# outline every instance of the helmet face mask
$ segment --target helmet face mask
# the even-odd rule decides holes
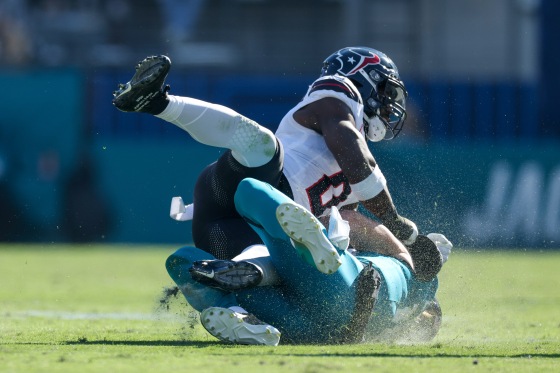
[[[378,100],[382,102],[378,115],[388,128],[388,134],[390,137],[385,136],[385,139],[390,139],[396,137],[403,127],[406,116],[406,111],[405,107],[407,92],[402,82],[392,77],[388,77],[379,87]]]
[[[350,79],[359,91],[364,107],[364,125],[366,138],[372,141],[388,140],[397,136],[402,129],[406,116],[405,102],[408,95],[403,83],[400,79],[397,67],[385,54],[371,48],[363,47],[351,47],[339,50],[324,61],[321,76],[330,75],[341,75]],[[380,125],[380,121],[385,126],[384,130]],[[373,130],[376,133],[368,133]]]

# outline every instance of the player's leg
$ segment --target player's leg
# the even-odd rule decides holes
[[[249,167],[259,167],[269,162],[274,155],[277,143],[272,131],[247,118],[231,109],[223,106],[187,97],[168,95],[169,103],[165,110],[157,116],[176,125],[187,132],[198,142],[211,146],[230,149],[234,158],[243,165]]]
[[[166,262],[166,268],[170,276],[177,285],[185,297],[188,303],[196,310],[200,312],[209,307],[216,306],[225,308],[238,305],[234,295],[226,291],[220,289],[209,287],[198,281],[194,280],[189,272],[193,262],[199,260],[204,260],[213,258],[209,253],[194,247],[183,247],[178,250],[169,257]]]
[[[237,292],[237,299],[242,307],[249,310],[259,319],[264,320],[277,327],[282,332],[282,343],[329,343],[334,330],[341,325],[337,320],[329,319],[322,317],[319,313],[314,317],[310,317],[308,310],[304,309],[305,306],[300,302],[300,298],[286,286],[285,285],[273,286],[257,287]],[[315,309],[319,310],[321,306],[315,305]]]
[[[233,291],[251,288],[257,286],[263,286],[276,285],[280,282],[275,269],[272,263],[266,246],[260,244],[256,244],[248,247],[239,255],[230,260],[222,260],[218,259],[197,261],[193,262],[190,272],[192,277],[199,282],[228,291]]]
[[[208,166],[200,175],[195,185],[194,196],[193,239],[196,246],[210,253],[218,259],[230,260],[249,246],[263,242],[240,215],[235,207],[234,195],[240,182],[247,177],[258,179],[275,185],[280,181],[283,162],[283,149],[279,143],[274,156],[267,164],[260,167],[246,167],[240,164],[232,155],[230,151],[226,151],[216,162]]]
[[[314,265],[319,271],[327,274],[336,272],[341,263],[339,254],[334,246],[328,239],[326,235],[326,230],[323,226],[315,217],[302,207],[298,207],[291,199],[269,184],[253,179],[247,178],[239,183],[235,196],[235,203],[237,210],[256,230],[261,235],[261,239],[281,240],[289,243],[292,238],[302,253],[310,253],[311,259],[310,264]],[[283,257],[293,258],[290,264],[294,265],[296,261],[299,268],[304,264],[298,257],[297,251],[292,248],[288,253],[284,253]],[[276,255],[270,252],[276,262]],[[267,233],[263,238],[261,232]]]
[[[340,289],[338,294],[331,294],[328,282],[320,284],[310,281],[305,283],[309,291],[304,292],[290,286],[286,281],[282,281],[278,286],[257,287],[236,292],[238,302],[243,307],[249,310],[258,317],[278,327],[282,333],[284,342],[297,343],[339,343],[358,342],[362,340],[366,325],[371,315],[376,298],[379,280],[377,273],[369,268],[364,268],[352,286]]]
[[[120,110],[128,112],[147,112],[176,125],[187,132],[196,140],[207,145],[223,148],[230,149],[234,158],[241,164],[247,167],[258,167],[266,164],[273,158],[277,147],[277,143],[273,132],[229,108],[222,106],[187,97],[176,96],[167,94],[169,87],[164,87],[166,78],[172,63],[167,56],[152,56],[142,61],[137,65],[136,72],[129,83],[119,85],[119,90],[114,93],[113,104]]]
[[[178,286],[188,302],[193,308],[201,313],[201,323],[210,334],[223,341],[244,344],[267,345],[277,345],[280,338],[280,332],[272,326],[262,322],[257,318],[240,307],[233,293],[208,286],[194,279],[191,275],[191,266],[194,261],[213,259],[211,255],[199,249],[192,247],[185,247],[178,250],[167,259],[166,266],[168,273]]]
[[[306,288],[310,289],[310,294],[303,294],[289,286],[290,281],[284,281],[277,274],[265,245],[254,245],[232,260],[204,260],[194,262],[189,272],[199,281],[223,289],[234,289],[239,305],[250,312],[259,319],[277,327],[282,333],[282,340],[291,343],[322,343],[341,342],[343,337],[351,335],[349,324],[355,327],[356,310],[348,306],[352,300],[347,297],[353,289],[334,289],[340,293],[333,296],[326,293],[323,285],[310,282],[311,278],[306,279]],[[219,329],[220,339],[234,335],[250,335],[258,326],[245,327],[245,319],[223,308],[213,308],[211,313],[205,310],[201,320],[213,335]],[[273,244],[291,245],[284,241],[278,241]],[[254,279],[259,281],[255,284],[246,283]],[[265,329],[264,334],[258,334],[260,338],[268,334]],[[336,275],[324,276],[333,279]],[[238,325],[239,320],[243,320],[242,325]],[[310,265],[304,264],[307,271]],[[291,246],[286,250],[293,251]],[[347,272],[344,267],[341,272]],[[323,302],[323,297],[328,298]],[[274,241],[268,240],[269,244]]]
[[[364,271],[364,266],[353,256],[346,252],[337,255],[339,262],[331,274],[323,267],[323,272],[317,271],[299,255],[278,219],[277,211],[288,206],[296,208],[290,199],[271,186],[253,179],[245,179],[240,183],[235,197],[238,210],[242,215],[260,235],[270,253],[271,259],[285,289],[293,294],[301,308],[303,314],[319,323],[324,322],[331,326],[326,328],[332,331],[332,325],[348,325],[356,313],[356,309],[348,305],[358,305],[362,300],[356,298],[364,286],[368,287],[367,280],[361,283],[360,276],[370,276],[369,272]],[[297,233],[307,237],[298,244],[302,246],[302,250],[306,250],[313,246],[319,252],[325,251],[329,256],[330,250],[321,248],[322,242],[326,240],[324,227],[317,220],[306,214],[291,215],[290,228],[292,223],[298,225]],[[370,289],[372,298],[378,284],[372,283]],[[318,264],[315,259],[312,263],[316,268]],[[369,302],[367,295],[363,295],[365,301]],[[319,232],[324,236],[317,239]]]

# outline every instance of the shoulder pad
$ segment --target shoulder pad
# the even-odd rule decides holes
[[[342,93],[352,100],[361,104],[363,104],[361,97],[357,89],[351,81],[345,77],[337,75],[332,75],[328,76],[325,76],[318,79],[312,84],[308,91],[307,96],[314,92],[324,90],[328,90]]]

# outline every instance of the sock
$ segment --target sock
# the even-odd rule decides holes
[[[247,167],[259,167],[269,162],[273,157],[276,151],[276,141],[275,136],[270,130],[226,107],[187,97],[168,95],[169,104],[161,113],[156,116],[176,125],[190,134],[195,140],[206,145],[229,149],[232,151],[232,155],[238,162]]]
[[[263,272],[263,279],[257,286],[264,286],[277,285],[280,281],[280,279],[270,257],[268,250],[265,245],[258,244],[250,246],[243,250],[243,252],[232,259],[234,261],[246,261],[258,267]]]

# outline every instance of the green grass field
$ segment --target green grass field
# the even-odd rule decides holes
[[[457,248],[442,271],[439,299],[444,312],[443,329],[432,343],[418,345],[391,345],[383,344],[263,347],[224,345],[206,334],[183,299],[173,300],[168,310],[158,306],[163,288],[172,284],[165,271],[164,261],[175,247],[12,245],[0,244],[0,372],[170,372],[174,371],[205,372],[386,372],[482,371],[503,372],[560,372],[560,252],[464,251]]]

